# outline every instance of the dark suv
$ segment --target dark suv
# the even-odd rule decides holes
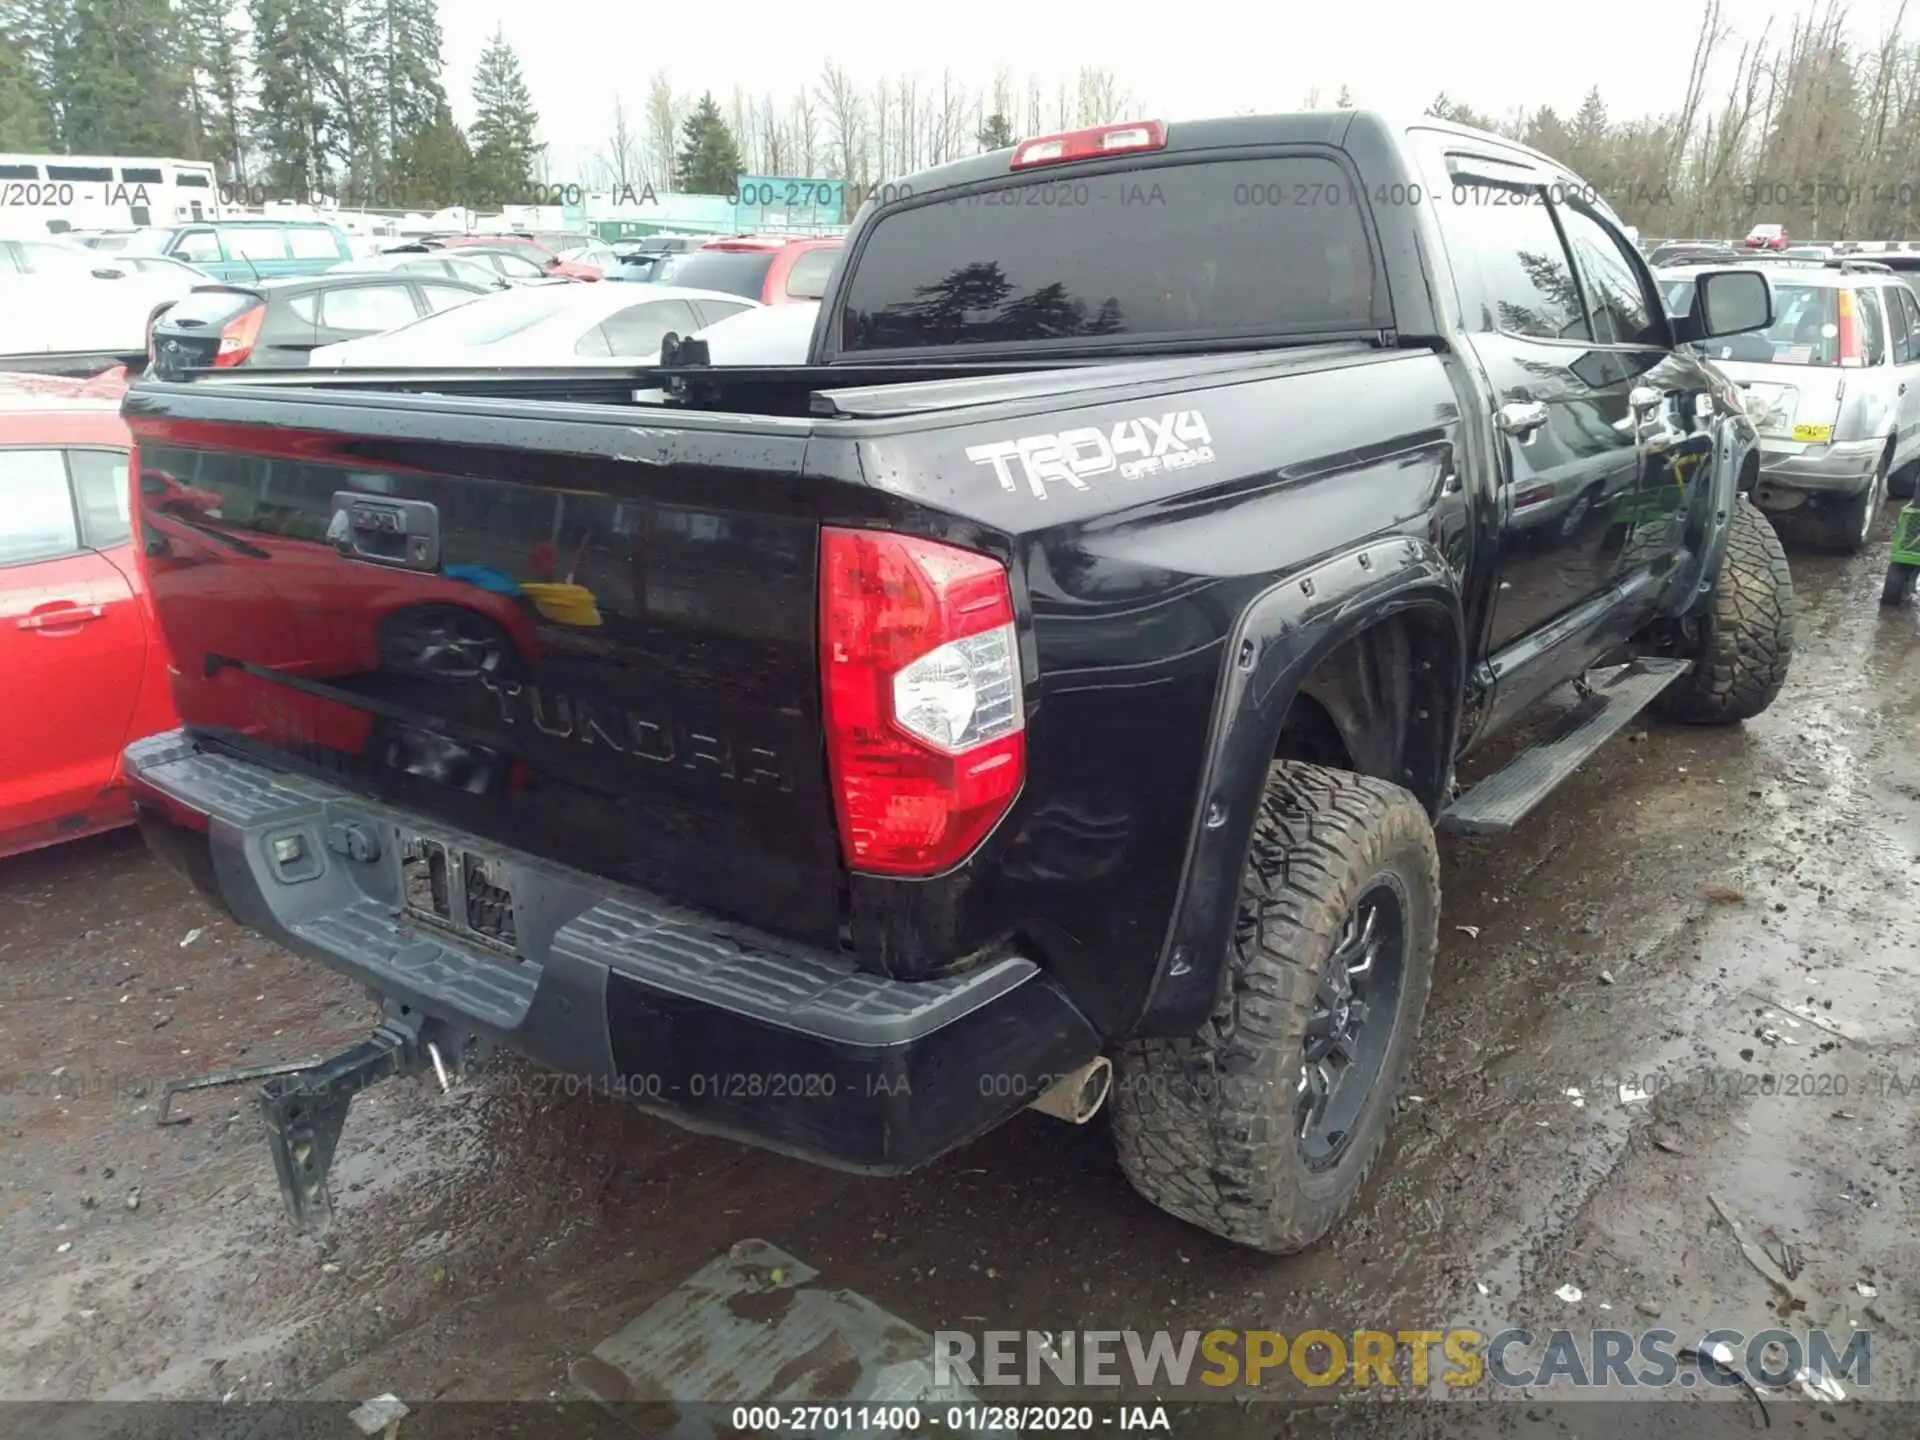
[[[153,328],[151,360],[156,375],[174,378],[190,370],[250,366],[304,366],[318,347],[384,332],[492,292],[493,288],[462,279],[432,275],[354,271],[250,284],[211,284],[197,287],[163,315]]]

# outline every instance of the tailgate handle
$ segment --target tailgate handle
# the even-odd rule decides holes
[[[349,491],[335,493],[328,537],[342,556],[405,569],[432,572],[440,567],[440,525],[436,507],[428,502],[365,495]]]

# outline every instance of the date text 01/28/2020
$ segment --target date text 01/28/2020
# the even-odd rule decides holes
[[[521,1088],[542,1094],[574,1096],[587,1095],[638,1102],[674,1099],[831,1099],[843,1093],[873,1097],[912,1094],[908,1077],[870,1073],[854,1084],[831,1072],[782,1072],[695,1073],[672,1078],[652,1073],[604,1077],[544,1071],[508,1071],[502,1082],[510,1089]]]
[[[827,1431],[880,1431],[905,1435],[943,1429],[959,1433],[1089,1432],[1103,1426],[1126,1430],[1170,1431],[1171,1427],[1164,1406],[1124,1406],[1109,1414],[1097,1414],[1094,1407],[1066,1405],[956,1405],[922,1411],[917,1405],[735,1405],[730,1416],[731,1428],[738,1433],[818,1434]]]

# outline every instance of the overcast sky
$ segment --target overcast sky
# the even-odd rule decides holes
[[[665,66],[683,91],[712,90],[724,106],[733,86],[785,95],[815,81],[829,56],[865,83],[915,70],[936,76],[943,65],[971,87],[985,88],[999,65],[1012,69],[1017,90],[1031,71],[1052,85],[1080,65],[1106,67],[1136,102],[1135,115],[1167,119],[1298,107],[1313,86],[1330,105],[1344,82],[1358,103],[1419,109],[1441,89],[1484,112],[1549,103],[1569,114],[1596,83],[1617,116],[1670,110],[1680,103],[1704,0],[1586,8],[1553,0],[1440,0],[1271,6],[1258,0],[1020,4],[1006,8],[913,4],[911,0],[728,0],[723,4],[626,5],[598,0],[447,0],[441,7],[449,88],[459,118],[471,119],[468,85],[479,52],[498,24],[519,53],[549,147],[551,181],[574,181],[586,155],[604,147],[616,93],[638,114],[651,72]],[[1723,0],[1731,25],[1750,37],[1825,7],[1823,0]],[[1863,36],[1876,34],[1899,0],[1854,0],[1849,9]]]

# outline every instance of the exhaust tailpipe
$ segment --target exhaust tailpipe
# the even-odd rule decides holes
[[[1035,1110],[1077,1125],[1087,1123],[1100,1111],[1111,1089],[1112,1067],[1108,1057],[1101,1056],[1086,1065],[1059,1078],[1029,1107]]]

